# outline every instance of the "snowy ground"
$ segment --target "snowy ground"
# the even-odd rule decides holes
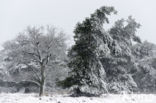
[[[38,94],[6,94],[2,93],[1,95],[0,93],[0,103],[156,103],[156,95],[148,94],[149,95],[145,94],[141,94],[137,95],[136,94],[130,95],[124,95],[126,94],[120,95],[104,95],[100,97],[72,97],[57,95],[45,96],[41,97],[41,98],[36,95]]]

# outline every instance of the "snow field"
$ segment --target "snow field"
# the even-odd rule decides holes
[[[0,103],[156,103],[156,95],[152,94],[127,94],[117,95],[111,94],[107,95],[103,95],[100,97],[70,97],[66,95],[52,95],[40,97],[36,94],[22,94],[18,93],[12,94],[1,93],[0,96]]]

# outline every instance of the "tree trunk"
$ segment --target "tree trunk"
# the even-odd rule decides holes
[[[39,96],[42,96],[44,92],[44,82],[45,82],[44,69],[45,69],[43,65],[41,65],[41,76],[40,87]]]
[[[40,86],[39,96],[42,96],[43,94],[44,83],[41,83]]]

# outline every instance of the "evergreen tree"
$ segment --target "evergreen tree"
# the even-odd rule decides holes
[[[112,41],[111,37],[107,34],[103,28],[103,24],[105,23],[109,23],[108,17],[107,16],[113,13],[117,13],[116,12],[113,7],[100,7],[102,8],[96,10],[95,13],[92,14],[90,18],[86,18],[82,23],[78,23],[74,31],[75,35],[74,37],[75,41],[75,44],[71,49],[68,54],[70,58],[69,66],[71,69],[70,76],[64,81],[63,82],[64,86],[70,87],[72,86],[76,87],[74,89],[78,95],[84,93],[98,95],[104,92],[107,92],[106,86],[105,77],[106,76],[105,71],[101,62],[100,59],[101,56],[107,56],[107,54],[109,54],[108,42],[110,42]],[[104,41],[105,39],[105,43]]]
[[[156,57],[155,54],[156,46],[153,44],[149,42],[145,41],[145,42],[138,44],[134,45],[132,51],[133,49],[133,53],[136,59],[136,63],[137,63],[139,68],[138,69],[136,73],[135,73],[133,77],[135,81],[136,82],[140,92],[143,93],[156,93],[156,89],[155,91],[156,85],[156,74],[155,76],[156,72],[155,62],[156,58],[155,60]]]
[[[140,27],[140,23],[139,25],[131,16],[126,20],[122,19],[117,21],[115,24],[116,25],[112,27],[109,32],[113,40],[112,46],[110,47],[111,53],[110,52],[110,57],[107,58],[105,57],[102,58],[102,62],[104,67],[106,71],[107,78],[109,85],[110,83],[109,88],[111,92],[131,91],[135,90],[137,86],[134,80],[133,79],[132,74],[134,74],[135,73],[137,69],[137,65],[135,63],[135,58],[132,53],[132,50],[133,42],[141,43],[140,37],[136,36],[136,30]]]

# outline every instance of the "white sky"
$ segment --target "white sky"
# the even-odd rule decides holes
[[[155,27],[156,21],[156,0],[0,0],[0,45],[5,41],[12,39],[20,32],[24,30],[27,26],[32,25],[32,26],[39,25],[53,25],[64,30],[68,35],[72,36],[73,34],[73,30],[77,22],[80,21],[84,20],[84,18],[90,16],[91,12],[92,13],[98,8],[105,5],[110,6],[114,6],[118,12],[118,16],[113,16],[112,19],[113,21],[120,18],[126,18],[130,15],[132,15],[142,26],[138,33],[139,35],[143,40],[147,40],[151,42],[156,43],[156,31]]]

